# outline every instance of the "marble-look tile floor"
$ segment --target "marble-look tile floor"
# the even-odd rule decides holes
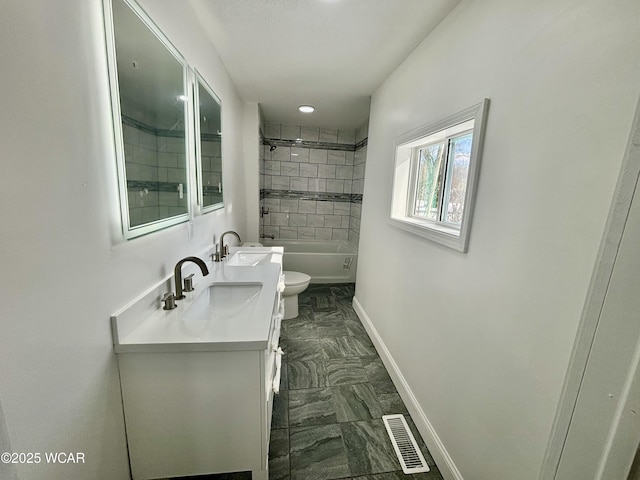
[[[322,480],[337,479],[372,480],[398,480],[402,479],[429,480],[443,479],[412,421],[405,406],[364,328],[352,307],[354,284],[313,284],[299,296],[299,317],[283,321],[280,344],[285,353],[280,394],[274,397],[274,408],[270,446],[269,480]],[[382,414],[404,414],[431,469],[428,473],[405,475],[402,471],[381,418]]]
[[[269,480],[443,480],[441,475],[411,419],[405,406],[365,330],[352,307],[354,284],[314,284],[299,296],[299,317],[282,322],[280,345],[285,353],[282,370],[280,394],[274,396],[274,403],[269,455]],[[431,469],[428,473],[404,475],[381,418],[384,414],[404,414],[411,429]],[[209,475],[187,478],[202,480],[252,480],[250,471],[230,474]]]

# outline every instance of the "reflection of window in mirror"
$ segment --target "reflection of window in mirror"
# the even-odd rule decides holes
[[[121,142],[117,139],[122,212],[125,235],[130,238],[187,220],[189,207],[187,183],[188,179],[185,128],[186,109],[185,70],[182,57],[145,14],[135,3],[122,0],[112,0],[113,41],[110,65],[112,84],[117,77],[117,89],[113,84],[112,91],[116,128],[116,138],[121,129]],[[116,112],[119,107],[120,119]]]
[[[221,141],[222,137],[220,101],[198,73],[196,74],[197,82],[197,114],[200,140],[200,173],[199,177],[201,202],[203,212],[214,210],[223,206],[222,163],[222,154]]]

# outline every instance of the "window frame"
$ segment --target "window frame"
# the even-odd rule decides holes
[[[204,195],[203,191],[204,187],[202,161],[202,144],[200,118],[200,97],[199,86],[202,86],[218,105],[220,110],[220,119],[222,125],[222,101],[198,70],[194,68],[194,80],[192,85],[193,97],[193,108],[194,128],[195,148],[196,170],[197,179],[196,183],[197,189],[197,203],[200,209],[202,215],[221,209],[225,208],[225,199],[224,178],[221,181],[223,200],[217,203],[205,206],[204,203]],[[224,157],[222,154],[222,147],[225,139],[221,136],[221,155],[223,165],[224,163]],[[222,168],[221,177],[224,177],[224,168]]]
[[[482,102],[453,115],[417,128],[398,137],[396,141],[394,169],[389,220],[391,225],[440,244],[464,253],[468,251],[469,236],[479,174],[489,101],[486,97]],[[444,200],[448,195],[447,190],[451,183],[450,163],[448,158],[444,158],[441,167],[443,175],[439,191],[440,199],[438,209],[438,221],[431,220],[414,214],[416,202],[417,190],[419,155],[420,150],[432,145],[447,142],[445,156],[450,154],[450,140],[469,133],[473,134],[462,219],[460,225],[441,220]]]
[[[191,70],[185,58],[139,4],[134,0],[122,0],[153,34],[182,67],[182,74],[183,94],[187,97],[184,102],[183,116],[185,123],[185,158],[186,180],[185,184],[187,200],[187,211],[176,215],[172,215],[150,222],[132,226],[130,217],[126,170],[126,164],[122,120],[122,114],[118,73],[114,21],[112,0],[103,0],[103,6],[111,111],[115,151],[122,234],[125,240],[129,240],[177,225],[192,221],[194,217],[194,194],[195,176],[193,108],[193,97],[192,90],[193,80]]]

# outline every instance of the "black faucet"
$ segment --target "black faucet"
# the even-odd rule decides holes
[[[183,299],[186,297],[183,293],[182,277],[181,270],[183,264],[187,262],[192,262],[199,266],[203,276],[207,276],[209,273],[208,269],[205,263],[200,259],[196,257],[190,256],[191,257],[186,257],[178,262],[175,267],[174,272],[175,283],[176,291],[175,300]]]
[[[228,231],[223,233],[220,237],[220,244],[219,259],[221,260],[228,255],[228,247],[225,247],[224,243],[224,239],[225,235],[230,234],[234,235],[237,239],[239,245],[242,242],[240,237],[239,234],[234,231]]]

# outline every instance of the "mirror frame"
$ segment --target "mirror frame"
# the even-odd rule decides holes
[[[193,187],[194,183],[193,160],[194,145],[193,108],[192,80],[189,67],[185,59],[142,8],[132,0],[122,0],[153,34],[157,37],[160,42],[175,58],[182,65],[183,75],[183,91],[188,98],[184,103],[186,183],[187,209],[186,213],[173,216],[132,227],[130,220],[124,145],[122,120],[117,65],[114,23],[112,4],[112,0],[103,0],[109,82],[112,112],[112,120],[116,159],[122,231],[125,238],[130,239],[144,235],[182,223],[190,221],[193,215]]]
[[[195,150],[196,154],[197,182],[197,199],[202,215],[225,207],[224,170],[224,157],[223,152],[224,138],[222,124],[223,119],[222,112],[222,103],[220,98],[209,85],[197,69],[194,69],[193,96],[193,109]],[[200,121],[200,95],[199,88],[200,84],[204,88],[218,105],[220,110],[221,138],[221,161],[222,165],[221,178],[223,201],[207,206],[204,205],[204,190],[202,164],[201,138]]]

